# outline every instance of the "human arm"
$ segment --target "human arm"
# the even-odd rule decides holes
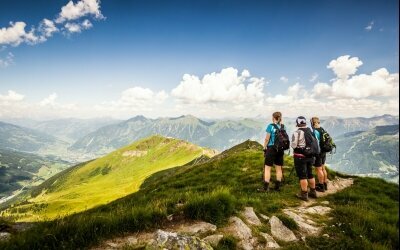
[[[298,132],[294,132],[292,136],[291,145],[292,148],[294,149],[298,147],[298,140],[299,134]]]

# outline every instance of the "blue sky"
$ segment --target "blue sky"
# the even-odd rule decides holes
[[[112,110],[99,107],[114,105],[126,110],[117,116],[126,117],[141,113],[151,116],[158,116],[164,114],[179,115],[179,111],[196,114],[199,106],[205,109],[196,115],[205,116],[226,116],[237,111],[226,108],[234,104],[239,111],[243,105],[248,108],[259,105],[250,116],[281,106],[271,100],[278,95],[288,95],[288,88],[298,83],[310,95],[315,84],[319,81],[328,84],[338,76],[326,65],[341,56],[358,57],[363,65],[357,67],[356,74],[369,74],[383,67],[391,74],[397,74],[397,86],[398,90],[399,25],[398,1],[150,1],[136,1],[102,0],[99,4],[103,18],[97,18],[90,13],[70,21],[78,23],[88,19],[93,27],[74,33],[61,29],[48,37],[45,42],[13,44],[1,44],[0,59],[4,61],[12,53],[9,65],[0,66],[0,96],[5,100],[10,90],[24,96],[15,112],[22,116],[26,110],[21,102],[38,103],[56,92],[58,108],[74,103],[88,110],[84,116],[98,112],[102,115],[116,114]],[[184,74],[197,75],[200,79],[205,75],[230,67],[237,69],[239,73],[246,69],[252,76],[265,79],[263,104],[247,103],[244,99],[206,98],[193,102],[182,98],[183,92],[173,95],[171,91],[179,85]],[[5,0],[0,3],[0,29],[10,27],[10,22],[24,21],[27,32],[33,26],[37,29],[43,18],[55,20],[68,1],[59,0],[37,1]],[[160,104],[163,108],[169,107],[168,112],[161,112],[157,106],[142,109],[146,105],[143,101],[117,106],[123,98],[123,92],[135,87],[152,90],[154,96],[162,90],[169,96],[161,99]],[[339,100],[344,98],[348,101],[375,100],[374,106],[389,99],[387,93],[377,93],[371,90],[369,95],[355,96],[333,95]],[[398,96],[390,96],[391,103],[385,111],[397,114],[399,109],[390,106],[398,102]],[[44,110],[46,105],[36,108],[37,116],[51,116],[55,114]],[[366,109],[361,113],[364,103],[359,112],[347,115],[375,115]],[[318,75],[314,82],[310,81],[311,75]],[[48,109],[54,108],[55,102],[50,102]],[[89,111],[89,106],[96,106],[96,111]],[[220,108],[221,112],[209,111]],[[66,117],[75,114],[66,112]],[[249,113],[237,112],[242,116]],[[305,98],[297,98],[300,103]],[[3,112],[3,116],[11,115]],[[59,27],[65,27],[63,22]],[[183,104],[187,109],[182,110]]]

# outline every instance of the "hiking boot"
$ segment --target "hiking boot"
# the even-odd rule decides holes
[[[323,183],[324,189],[325,191],[329,189],[328,188],[327,182],[325,182]]]
[[[308,192],[306,191],[302,191],[299,193],[295,195],[300,199],[304,201],[308,201]]]
[[[308,195],[310,198],[317,198],[317,196],[316,189],[310,188],[310,192],[309,190]]]
[[[269,182],[264,182],[264,184],[263,188],[258,188],[257,190],[260,192],[268,192],[269,190]]]
[[[324,185],[325,184],[319,183],[316,185],[316,189],[315,190],[319,192],[325,192]]]
[[[280,191],[281,183],[281,181],[276,181],[275,184],[274,190],[276,191]]]

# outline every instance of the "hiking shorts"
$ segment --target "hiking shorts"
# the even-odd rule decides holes
[[[322,152],[317,156],[316,156],[314,164],[315,167],[320,167],[325,164],[326,160],[326,152]]]
[[[294,162],[295,168],[297,175],[300,180],[306,179],[310,179],[314,178],[313,173],[312,165],[313,165],[314,158],[304,158],[294,157]]]
[[[282,166],[283,166],[284,151],[277,151],[275,148],[271,147],[267,147],[265,154],[264,153],[265,158],[264,165],[266,165],[271,167],[275,165]]]

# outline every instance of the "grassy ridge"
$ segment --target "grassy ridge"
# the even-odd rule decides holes
[[[82,211],[94,207],[98,205],[107,203],[137,191],[144,180],[155,172],[184,164],[202,155],[205,150],[201,148],[183,141],[158,136],[154,136],[139,141],[133,144],[113,152],[106,156],[90,162],[72,168],[53,178],[38,188],[33,191],[33,198],[10,209],[5,213],[11,215],[19,221],[32,221],[52,219],[64,215]]]
[[[103,206],[50,222],[39,222],[34,228],[15,236],[8,242],[0,243],[0,249],[76,249],[91,246],[102,240],[129,232],[160,227],[167,222],[167,214],[182,214],[185,218],[200,219],[220,225],[224,224],[229,217],[239,211],[245,206],[253,206],[258,213],[282,215],[280,210],[289,206],[297,206],[299,202],[294,195],[298,190],[298,181],[294,175],[288,178],[290,168],[293,166],[293,159],[285,156],[285,172],[286,182],[281,192],[259,193],[254,191],[261,185],[261,172],[263,164],[262,145],[248,141],[210,159],[203,158],[198,164],[188,164],[182,167],[165,170],[155,174],[145,181],[139,191]],[[398,186],[380,180],[357,178],[353,187],[328,198],[335,209],[334,219],[327,222],[327,231],[332,237],[328,239],[320,238],[308,238],[307,244],[300,242],[290,245],[283,245],[284,248],[302,249],[326,249],[326,246],[333,249],[368,249],[368,246],[376,246],[376,249],[390,249],[398,248],[398,238],[395,234],[398,221]],[[377,223],[380,229],[376,235],[364,233],[364,241],[353,241],[354,235],[351,231],[340,230],[331,226],[340,221],[350,223],[354,219],[357,226],[348,230],[366,230],[362,223],[362,215],[367,213],[371,223]],[[220,249],[231,249],[235,244],[235,239],[228,236],[221,243]],[[377,194],[383,192],[385,199],[381,202]],[[389,232],[390,241],[382,235]]]

